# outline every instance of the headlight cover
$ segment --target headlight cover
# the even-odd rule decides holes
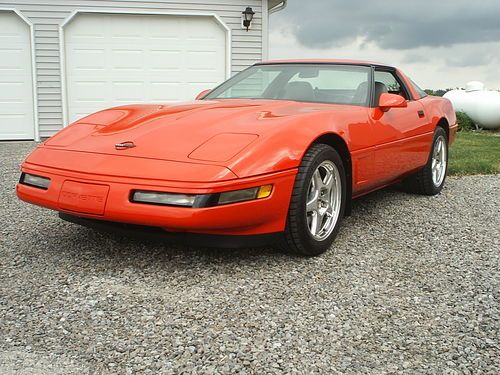
[[[19,183],[26,185],[42,189],[47,190],[49,186],[51,181],[50,178],[40,176],[26,173],[22,173],[20,179]]]
[[[271,195],[273,189],[273,185],[263,185],[263,186],[226,192],[213,194],[209,194],[193,195],[163,192],[147,191],[143,191],[137,190],[132,192],[130,199],[131,202],[158,205],[197,208],[213,207],[215,206],[267,198]]]
[[[169,193],[146,191],[134,191],[132,197],[132,201],[140,203],[159,204],[157,205],[177,206],[192,207],[194,204],[197,195],[190,195]]]

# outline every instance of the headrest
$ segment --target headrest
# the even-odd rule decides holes
[[[308,82],[302,82],[297,81],[293,82],[288,82],[284,89],[284,99],[310,101],[314,101],[314,91],[312,85]]]

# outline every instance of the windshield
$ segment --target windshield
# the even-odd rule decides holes
[[[366,66],[323,64],[271,64],[253,66],[236,75],[209,93],[204,99],[235,99],[239,98],[254,99],[293,100],[297,101],[359,105],[366,106],[368,102],[368,84],[370,68]]]

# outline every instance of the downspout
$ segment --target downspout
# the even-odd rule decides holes
[[[262,60],[264,61],[268,59],[269,53],[269,15],[273,13],[277,12],[286,8],[287,4],[287,0],[283,0],[271,8],[264,7],[262,8],[267,9],[267,13],[263,14],[262,27],[263,27],[262,40]],[[263,5],[271,0],[263,0]]]

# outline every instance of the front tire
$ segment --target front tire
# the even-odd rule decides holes
[[[338,232],[344,213],[346,205],[346,174],[342,160],[336,150],[326,144],[315,144],[307,152],[300,165],[292,194],[285,232],[285,243],[288,250],[302,255],[311,256],[322,254],[330,247]]]
[[[404,186],[408,191],[413,193],[432,196],[438,194],[442,190],[446,178],[448,163],[448,140],[446,132],[442,127],[437,127],[434,134],[431,150],[428,161],[424,168],[405,179]]]

